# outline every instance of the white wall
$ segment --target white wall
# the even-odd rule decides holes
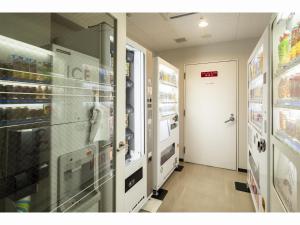
[[[238,133],[238,149],[239,153],[238,162],[238,167],[246,169],[247,167],[247,102],[247,61],[258,40],[259,39],[246,39],[246,40],[226,42],[209,45],[195,47],[183,48],[173,50],[158,52],[157,55],[179,68],[180,72],[180,100],[180,158],[183,158],[183,147],[184,143],[183,132],[184,122],[183,124],[184,96],[184,81],[183,77],[184,69],[184,64],[191,63],[214,61],[233,59],[238,59],[239,67],[239,89],[238,93],[239,113],[238,118],[239,122]]]

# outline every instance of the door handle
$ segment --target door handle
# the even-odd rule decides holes
[[[234,115],[235,114],[230,114],[230,118],[223,123],[233,122],[235,120]]]

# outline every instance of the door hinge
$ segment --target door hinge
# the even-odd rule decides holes
[[[186,111],[184,109],[183,115],[184,113],[184,117],[186,115]]]
[[[183,151],[184,155],[186,152],[186,148],[184,146]]]
[[[186,73],[184,73],[184,79],[186,79]]]

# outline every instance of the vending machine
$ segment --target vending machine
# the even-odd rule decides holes
[[[153,184],[154,194],[157,194],[157,192],[172,173],[179,163],[179,110],[178,93],[179,70],[171,64],[156,56],[154,69],[153,98],[154,132],[153,164]]]
[[[115,52],[113,18],[102,20],[95,14],[89,14],[90,18],[99,23],[88,26],[76,21],[79,15],[70,13],[64,14],[47,14],[48,27],[50,36],[43,48],[24,41],[19,37],[22,41],[0,34],[0,116],[0,211],[13,212],[86,212],[113,211],[115,167],[114,161],[115,133],[115,83],[114,50]],[[39,21],[38,15],[27,14],[32,17],[32,21]],[[0,32],[7,32],[3,28]]]
[[[270,105],[272,110],[272,120],[271,143],[270,149],[271,153],[270,160],[271,158],[270,169],[271,173],[270,180],[270,195],[271,211],[296,212],[300,212],[300,119],[300,13],[281,13],[276,16],[272,22],[272,36],[271,40],[272,48],[272,69],[273,91],[272,100]]]
[[[248,61],[248,152],[247,157],[248,177],[247,175],[248,184],[255,209],[258,212],[264,212],[269,211],[269,157],[270,153],[269,148],[269,119],[270,115],[269,110],[270,81],[269,40],[269,27],[267,27],[264,32],[251,55]]]
[[[146,121],[147,116],[146,91],[147,84],[146,83],[146,69],[145,65],[146,49],[134,42],[128,39],[126,49],[126,107],[126,140],[125,167],[125,211],[132,212],[139,211],[146,201],[147,199],[147,150]]]

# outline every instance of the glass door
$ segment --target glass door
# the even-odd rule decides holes
[[[299,195],[300,187],[299,180],[300,158],[300,14],[289,13],[291,14],[279,14],[273,24],[273,101],[273,163],[272,161],[273,169],[273,183],[272,188],[275,188],[278,198],[286,211],[294,212],[299,210]]]
[[[145,54],[140,50],[136,48],[129,44],[127,44],[126,55],[126,64],[127,68],[126,79],[126,144],[128,144],[128,150],[125,157],[126,165],[127,166],[131,163],[140,159],[145,155],[145,135],[144,137],[145,129],[145,88]]]
[[[1,138],[0,149],[0,211],[9,212],[86,212],[113,211],[115,166],[115,121],[115,28],[115,20],[108,14],[88,13],[84,14],[76,13],[30,14],[0,14],[0,50],[0,134]],[[8,28],[14,26],[14,32]]]
[[[125,183],[125,210],[128,212],[138,212],[144,204],[147,198],[146,187],[147,183],[146,154],[146,132],[145,128],[146,124],[146,85],[145,62],[146,52],[144,48],[130,39],[127,39],[126,52],[127,73],[126,74],[126,144],[128,147],[125,153],[125,175],[124,179]]]

